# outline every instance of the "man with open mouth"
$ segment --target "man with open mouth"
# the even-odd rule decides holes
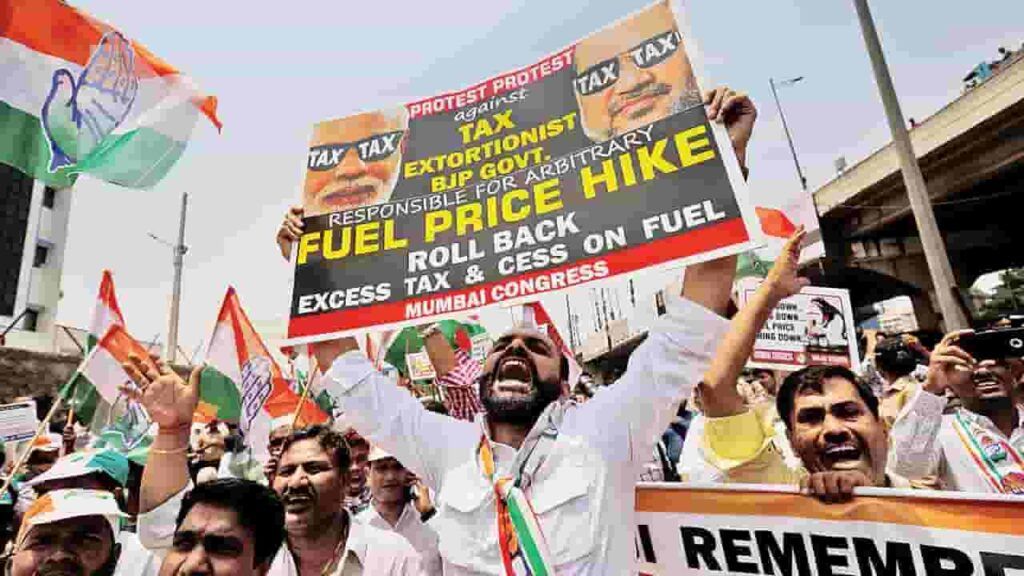
[[[398,535],[353,521],[343,504],[351,475],[349,450],[342,434],[324,426],[316,425],[291,431],[281,443],[271,487],[283,503],[285,543],[273,558],[266,571],[267,576],[338,576],[356,574],[371,576],[412,576],[420,574],[418,555],[408,543]],[[190,484],[187,455],[190,425],[198,404],[200,366],[186,382],[157,357],[153,365],[144,364],[140,358],[131,357],[124,367],[139,388],[126,391],[132,399],[141,403],[159,429],[150,450],[141,485],[139,531],[144,545],[152,551],[164,551],[172,546],[176,522]]]
[[[826,502],[847,501],[857,486],[912,487],[907,480],[886,470],[889,443],[885,425],[880,417],[878,400],[869,387],[848,369],[836,366],[812,366],[790,374],[783,382],[776,397],[777,413],[786,426],[789,443],[802,465],[790,468],[764,413],[749,408],[737,386],[738,379],[752,352],[757,335],[778,303],[807,285],[807,281],[797,276],[801,241],[805,235],[801,229],[790,238],[775,264],[750,301],[734,318],[699,389],[704,414],[706,419],[700,452],[709,465],[720,471],[725,482],[798,484]]]
[[[688,267],[681,296],[669,297],[669,311],[631,356],[629,369],[613,386],[602,389],[583,405],[569,400],[569,363],[548,335],[533,328],[517,327],[497,338],[484,363],[478,383],[483,412],[474,423],[425,411],[417,400],[374,368],[352,337],[313,345],[320,366],[330,366],[324,383],[355,428],[372,443],[391,453],[438,493],[439,512],[432,522],[438,534],[444,574],[514,574],[515,563],[528,563],[533,573],[617,575],[631,571],[634,554],[632,535],[635,478],[654,450],[654,445],[708,365],[714,344],[725,328],[724,314],[735,269],[735,258]]]
[[[319,367],[328,367],[324,384],[356,430],[373,444],[393,455],[438,495],[439,513],[431,522],[437,529],[443,570],[446,575],[519,574],[524,567],[535,574],[620,575],[632,571],[634,559],[633,530],[635,482],[660,437],[709,364],[713,346],[726,330],[725,315],[736,270],[736,257],[725,257],[687,267],[681,290],[668,291],[667,310],[632,355],[628,369],[617,382],[581,405],[569,400],[569,363],[546,333],[519,327],[499,337],[486,358],[478,383],[483,411],[474,423],[426,411],[415,398],[378,371],[359,350],[354,337],[313,344]],[[708,120],[724,124],[741,167],[745,171],[745,154],[757,113],[749,98],[722,86],[705,94]],[[277,236],[285,255],[302,232],[302,223],[292,211]]]
[[[971,492],[1024,494],[1024,411],[1015,401],[1015,389],[1024,375],[1024,366],[1018,346],[973,349],[969,345],[974,335],[970,330],[948,333],[931,353],[927,380],[904,407],[904,417],[893,426],[893,433],[897,467],[908,477],[937,476],[944,489]],[[949,411],[944,393],[948,389],[960,400],[961,406]]]

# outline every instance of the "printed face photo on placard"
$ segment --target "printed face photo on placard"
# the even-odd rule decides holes
[[[403,108],[389,111],[376,111],[319,123],[315,125],[307,159],[306,176],[303,191],[303,206],[307,217],[386,202],[390,199],[400,173],[403,139],[408,128],[408,117]]]
[[[574,87],[581,114],[581,122],[586,133],[593,141],[603,141],[649,124],[702,103],[699,89],[679,31],[668,4],[659,4],[592,35],[576,44],[574,59],[575,74]]]

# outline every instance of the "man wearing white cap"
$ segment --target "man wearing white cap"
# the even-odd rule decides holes
[[[39,499],[51,493],[75,490],[97,491],[111,495],[116,503],[123,508],[126,500],[125,492],[129,473],[129,464],[127,458],[115,450],[103,449],[76,452],[62,457],[47,471],[24,485],[34,490]],[[111,574],[115,576],[124,576],[144,574],[155,574],[161,561],[142,546],[137,534],[117,531],[117,536],[121,560]]]
[[[27,483],[50,469],[58,459],[62,442],[60,434],[46,433],[35,438],[27,449],[31,451],[25,463],[24,472],[14,477],[12,484],[18,492],[18,498],[15,509],[17,515],[23,515],[35,500],[35,491]]]
[[[72,489],[52,491],[38,498],[26,512],[6,572],[12,576],[29,576],[37,574],[72,574],[106,576],[113,574],[121,553],[117,538],[119,520],[126,515],[121,512],[115,499],[109,492]]]
[[[377,447],[373,447],[368,458],[368,483],[372,497],[370,506],[356,516],[356,521],[384,530],[393,531],[407,540],[420,556],[420,565],[424,574],[433,576],[442,574],[441,560],[438,549],[438,534],[425,520],[422,515],[412,503],[411,487],[414,477],[401,463],[390,454]],[[420,490],[427,490],[421,486]]]

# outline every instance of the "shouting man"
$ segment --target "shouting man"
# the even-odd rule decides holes
[[[525,562],[533,573],[600,574],[617,575],[630,572],[633,562],[634,485],[637,475],[654,450],[654,445],[709,364],[713,344],[726,330],[724,318],[737,261],[731,257],[688,267],[681,293],[669,298],[668,313],[631,357],[629,369],[617,382],[581,406],[569,401],[568,363],[553,341],[534,329],[516,328],[499,337],[488,355],[478,381],[483,414],[476,422],[461,421],[424,410],[419,402],[375,369],[351,338],[313,345],[320,366],[329,368],[324,382],[356,429],[375,445],[389,452],[438,492],[439,512],[435,520],[444,574],[519,574]],[[757,112],[748,99],[722,87],[705,95],[710,121],[724,122],[741,165]],[[301,233],[301,223],[286,221],[283,231],[293,242]],[[514,524],[510,518],[522,514],[532,516]]]
[[[888,438],[885,425],[879,414],[878,401],[870,389],[848,369],[834,366],[812,366],[790,374],[782,383],[776,398],[778,414],[785,424],[789,442],[803,467],[793,468],[787,464],[764,412],[749,408],[737,387],[739,376],[753,349],[757,334],[780,301],[800,291],[808,281],[797,276],[800,248],[804,233],[801,229],[790,238],[775,264],[750,301],[733,319],[700,388],[702,406],[706,419],[701,453],[710,465],[721,472],[726,482],[755,483],[799,483],[825,501],[841,501],[849,498],[856,486],[911,486],[902,477],[886,473]]]
[[[350,456],[345,442],[340,434],[321,425],[293,430],[282,443],[271,486],[284,504],[284,526],[287,544],[278,551],[267,571],[268,576],[341,576],[355,573],[370,576],[411,576],[419,573],[418,557],[411,546],[397,535],[352,521],[343,504],[350,475]],[[144,542],[151,550],[168,548],[189,482],[186,453],[189,427],[198,402],[200,368],[195,369],[187,383],[158,358],[153,368],[133,357],[124,367],[139,386],[138,390],[124,390],[134,399],[141,402],[159,429],[152,445],[142,481],[139,524],[141,533],[166,536],[149,538]]]

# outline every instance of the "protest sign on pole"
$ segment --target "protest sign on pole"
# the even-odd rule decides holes
[[[858,370],[860,361],[855,334],[855,325],[849,291],[842,289],[808,286],[795,295],[785,299],[776,307],[758,335],[748,366],[754,368],[793,370],[809,365],[836,365]],[[737,283],[738,305],[742,308],[753,295],[761,280],[747,278]]]
[[[0,442],[4,443],[15,442],[33,437],[38,424],[35,401],[30,400],[0,405]]]
[[[696,486],[642,483],[637,486],[635,539],[637,555],[637,573],[648,576],[689,574],[824,575],[868,576],[882,574],[928,576],[1008,576],[1024,569],[1024,498],[1014,496],[871,488],[858,488],[850,503],[828,504],[798,493],[796,487],[749,485]]]
[[[697,262],[749,249],[761,241],[761,232],[724,124],[708,121],[700,90],[713,86],[702,82],[693,39],[677,21],[678,9],[660,1],[530,65],[488,79],[473,86],[395,107],[317,123],[307,154],[302,196],[305,230],[297,244],[288,334],[290,343],[309,342],[366,328],[407,325],[500,303],[517,302],[648,267]]]

